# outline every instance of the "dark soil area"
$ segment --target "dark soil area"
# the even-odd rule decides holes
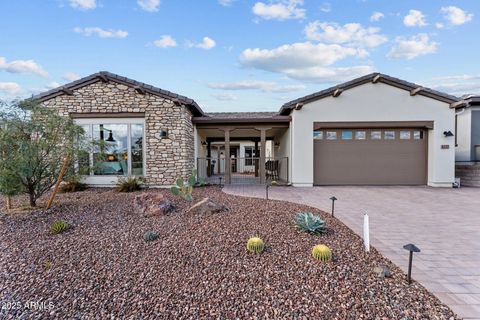
[[[121,194],[109,189],[92,189],[82,192],[59,195],[53,209],[46,213],[40,210],[30,213],[0,214],[0,319],[36,318],[103,319],[112,318],[145,319],[430,319],[448,319],[455,316],[448,308],[416,282],[408,286],[405,274],[373,249],[369,254],[364,252],[361,239],[339,221],[313,208],[279,201],[237,197],[225,194],[216,187],[205,187],[194,190],[195,202],[207,196],[231,208],[228,212],[206,215],[196,215],[183,212],[191,204],[171,195],[168,190],[148,190],[162,193],[176,205],[176,212],[163,216],[147,217],[133,213],[133,199],[137,193]],[[292,223],[295,213],[310,211],[320,214],[326,221],[330,232],[317,236],[298,232]],[[317,244],[325,244],[332,249],[334,260],[326,264],[311,259],[311,248]],[[265,252],[258,255],[249,254],[244,247],[250,236],[260,236],[267,243]],[[50,224],[59,218],[68,221],[73,228],[56,236],[50,232]],[[387,265],[394,275],[390,278],[379,279],[372,270],[379,265]],[[149,230],[159,233],[158,241],[145,242],[142,236]],[[16,198],[14,204],[19,205],[23,198]]]

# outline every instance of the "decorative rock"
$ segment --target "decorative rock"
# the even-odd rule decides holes
[[[146,216],[163,215],[167,214],[173,210],[173,206],[169,200],[164,200],[163,194],[149,193],[143,193],[134,197],[134,211],[138,214],[142,214]]]
[[[379,278],[383,278],[387,277],[388,278],[392,276],[390,269],[386,266],[385,265],[381,265],[376,267],[375,267],[373,271]]]
[[[210,214],[217,213],[225,211],[229,210],[228,209],[225,205],[214,202],[214,201],[207,197],[195,204],[187,210],[187,212],[197,214]]]

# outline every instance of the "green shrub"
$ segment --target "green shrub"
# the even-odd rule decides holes
[[[295,220],[296,227],[300,230],[312,234],[318,234],[322,233],[326,231],[326,223],[318,216],[310,212],[304,212],[296,215]]]
[[[60,191],[63,193],[68,193],[73,192],[84,191],[86,188],[87,190],[87,185],[79,181],[69,181],[60,186]]]
[[[70,229],[70,225],[66,221],[62,220],[55,220],[51,225],[51,230],[53,234],[58,234]]]
[[[171,193],[176,196],[179,196],[188,201],[192,201],[193,199],[192,195],[193,187],[197,185],[199,182],[198,183],[196,176],[197,172],[195,169],[191,172],[193,173],[188,177],[187,181],[184,181],[182,177],[178,178],[176,181],[176,185],[172,187],[171,188]]]
[[[141,178],[129,176],[127,177],[123,177],[118,180],[116,190],[119,192],[132,192],[140,190],[143,184],[143,180]]]
[[[154,241],[158,238],[158,234],[156,232],[152,231],[149,231],[144,234],[144,239],[146,242],[150,242]]]

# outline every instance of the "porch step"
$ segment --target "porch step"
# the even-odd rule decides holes
[[[460,181],[461,186],[474,187],[480,187],[480,164],[474,164],[470,165],[456,165],[456,171],[455,173],[456,177],[460,178],[461,183]]]

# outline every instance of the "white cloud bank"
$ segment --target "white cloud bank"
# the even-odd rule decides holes
[[[198,43],[194,43],[190,41],[187,41],[186,46],[190,48],[193,48],[191,47],[207,50],[209,50],[215,47],[216,45],[216,41],[211,38],[207,36],[203,38],[202,42]]]
[[[137,0],[137,4],[139,5],[142,10],[149,12],[157,12],[159,9],[160,4],[160,0]]]
[[[437,77],[433,78],[429,81],[426,84],[434,89],[454,95],[459,96],[473,94],[480,95],[480,75],[473,75],[465,74],[463,75],[458,75]]]
[[[168,35],[163,35],[159,38],[161,39],[156,40],[153,42],[156,47],[163,48],[175,47],[177,46],[177,42],[176,41],[172,36]]]
[[[426,17],[425,16],[421,11],[412,9],[409,12],[409,14],[405,16],[403,21],[405,26],[410,27],[423,27],[428,25],[426,21]]]
[[[442,7],[440,11],[444,14],[444,18],[452,25],[458,26],[466,23],[471,21],[472,20],[474,15],[465,11],[460,8],[453,6],[450,6],[446,7]]]
[[[0,70],[4,70],[10,73],[29,73],[36,74],[43,77],[48,77],[48,73],[38,64],[33,60],[15,60],[8,63],[5,57],[0,57]]]
[[[376,11],[375,13],[374,11],[370,17],[370,21],[372,22],[376,22],[385,17],[385,16],[382,12],[378,12]]]
[[[22,91],[21,86],[14,82],[0,82],[0,91],[8,96],[13,96],[18,94]]]
[[[75,29],[74,27],[74,32],[81,34],[88,37],[94,35],[96,35],[101,38],[116,38],[120,39],[125,38],[129,35],[127,31],[111,29],[107,30],[97,27],[88,27],[84,28],[76,27]]]
[[[81,76],[75,73],[71,72],[65,72],[62,78],[65,80],[70,82],[78,80],[82,77]]]
[[[281,21],[291,19],[304,19],[306,16],[306,10],[300,7],[304,4],[304,0],[276,0],[268,3],[260,2],[256,2],[252,8],[252,12],[257,16],[263,19],[268,20],[277,20]]]
[[[423,55],[434,54],[437,50],[437,43],[430,40],[427,34],[422,33],[416,35],[409,38],[401,37],[397,37],[395,40],[395,44],[387,55],[388,58],[397,59],[405,59],[410,60]]]
[[[95,9],[97,6],[96,0],[70,0],[69,2],[71,7],[82,10],[88,10]]]
[[[279,85],[275,82],[264,81],[260,80],[241,80],[243,81],[220,83],[209,83],[208,87],[213,89],[228,90],[232,90],[236,91],[241,90],[258,90],[266,92],[283,93],[300,91],[305,89],[305,86],[301,84],[291,85]]]

